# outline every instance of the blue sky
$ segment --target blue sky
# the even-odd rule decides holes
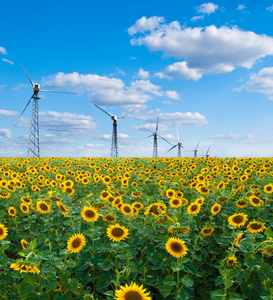
[[[26,156],[32,107],[31,103],[15,127],[14,124],[31,96],[32,88],[20,65],[19,60],[33,81],[39,83],[43,89],[76,92],[78,95],[40,93],[39,109],[40,115],[40,143],[41,156],[110,156],[112,125],[111,118],[93,105],[98,104],[108,111],[118,116],[138,106],[142,108],[118,122],[119,156],[152,157],[152,139],[143,139],[155,131],[156,118],[159,114],[159,134],[173,144],[177,144],[176,127],[178,128],[180,140],[186,148],[193,150],[199,141],[198,155],[204,155],[211,144],[210,155],[219,157],[273,156],[273,25],[273,1],[182,1],[102,0],[98,1],[6,1],[1,4],[0,19],[0,104],[0,156]],[[159,156],[177,156],[177,149],[167,153],[170,145],[163,141],[158,140]],[[193,156],[193,152],[182,150],[182,156]]]

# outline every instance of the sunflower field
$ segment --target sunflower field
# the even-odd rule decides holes
[[[119,300],[224,299],[273,300],[273,158],[206,158],[58,158],[0,158],[0,299],[62,299]]]

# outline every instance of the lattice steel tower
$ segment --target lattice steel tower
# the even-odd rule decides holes
[[[111,153],[110,157],[112,158],[114,157],[118,157],[118,145],[117,128],[117,120],[120,119],[121,119],[135,111],[139,109],[140,107],[140,106],[123,114],[119,117],[116,116],[108,112],[99,106],[95,104],[94,105],[105,113],[110,116],[113,121],[112,141],[111,148]]]
[[[47,92],[62,93],[71,94],[75,94],[77,93],[69,92],[58,91],[46,90],[42,90],[40,89],[40,85],[37,83],[33,83],[32,81],[25,70],[22,65],[21,65],[33,88],[33,94],[26,105],[19,117],[15,123],[15,126],[19,120],[30,103],[33,98],[33,104],[31,122],[29,138],[28,145],[28,157],[40,157],[40,152],[39,131],[39,119],[38,100],[42,98],[38,97],[39,92]]]

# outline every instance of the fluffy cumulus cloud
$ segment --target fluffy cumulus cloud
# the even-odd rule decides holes
[[[250,80],[247,83],[245,89],[250,92],[261,93],[265,95],[271,100],[273,100],[273,67],[267,67],[269,68],[265,68],[261,69],[258,73],[255,73],[250,76]]]
[[[58,136],[71,135],[85,135],[90,133],[97,127],[93,120],[90,116],[76,114],[64,112],[63,113],[52,111],[47,111],[45,112],[39,112],[39,120],[40,130],[44,130],[50,133]],[[20,127],[29,127],[29,121],[22,118],[16,123]]]
[[[244,5],[240,4],[239,6],[238,4],[237,10],[243,10],[247,7]]]
[[[233,27],[222,26],[218,28],[214,25],[203,27],[181,27],[177,20],[168,24],[158,22],[156,27],[150,27],[144,28],[145,23],[141,28],[141,31],[137,31],[137,26],[134,31],[136,35],[131,38],[131,45],[138,46],[145,45],[149,51],[161,51],[164,56],[172,57],[183,60],[166,67],[164,71],[157,73],[158,77],[178,78],[198,80],[205,74],[225,73],[233,71],[238,66],[250,69],[256,61],[268,55],[273,55],[273,38],[262,34],[260,35],[250,31],[244,31],[235,26]]]
[[[265,8],[269,11],[273,11],[273,5],[272,6]]]
[[[2,58],[2,62],[3,61],[9,64],[13,65],[14,63],[14,62],[4,58]]]
[[[0,53],[4,55],[8,54],[7,53],[7,52],[5,48],[0,46]]]
[[[148,20],[145,16],[136,21],[136,23],[128,29],[128,33],[131,35],[133,35],[137,33],[143,33],[147,31],[151,31],[156,29],[164,22],[164,18],[155,16],[148,18]]]
[[[69,88],[77,90],[83,89],[90,93],[89,94],[90,102],[100,105],[106,105],[115,106],[126,105],[143,104],[157,96],[164,96],[164,91],[161,90],[161,86],[155,85],[148,80],[138,80],[132,81],[130,86],[125,86],[124,82],[120,79],[92,74],[82,75],[76,72],[68,74],[58,73],[47,78],[43,78],[43,85],[64,88]]]
[[[149,73],[148,71],[144,71],[144,70],[143,68],[139,68],[138,72],[136,76],[137,77],[142,79],[146,79],[149,78]]]
[[[210,14],[215,12],[215,11],[219,9],[219,6],[214,4],[210,2],[209,3],[205,3],[197,7],[196,8],[197,12],[210,15]]]
[[[189,112],[183,113],[179,112],[169,113],[160,113],[162,112],[152,110],[146,113],[140,115],[136,115],[135,118],[143,121],[147,122],[147,124],[139,126],[134,127],[134,129],[139,130],[144,130],[146,131],[151,130],[155,130],[155,125],[157,121],[157,116],[159,116],[159,123],[162,130],[162,126],[175,126],[179,127],[182,126],[200,126],[204,125],[208,123],[208,121],[205,116],[204,116],[197,112],[193,113]]]
[[[17,114],[17,112],[13,111],[6,110],[0,109],[0,117],[5,116],[16,116]]]
[[[0,129],[0,139],[6,138],[10,138],[12,136],[12,132],[10,130],[6,129]]]

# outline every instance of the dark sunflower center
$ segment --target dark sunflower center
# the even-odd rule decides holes
[[[78,237],[74,239],[72,243],[72,247],[74,248],[78,248],[81,244],[81,239]]]
[[[219,210],[219,208],[220,207],[216,206],[213,208],[214,212],[220,211]]]
[[[173,205],[179,205],[179,201],[180,200],[176,199],[172,201]]]
[[[239,224],[243,222],[244,220],[243,216],[239,215],[236,215],[238,216],[233,217],[233,221],[234,223]]]
[[[246,204],[246,202],[242,200],[237,202],[239,203],[238,204],[242,206]]]
[[[253,203],[258,204],[260,200],[257,198],[253,198],[252,201]]]
[[[113,221],[114,219],[114,217],[112,216],[108,216],[105,218],[109,221]]]
[[[46,204],[42,203],[40,205],[40,209],[44,211],[47,211],[48,210],[48,206]]]
[[[203,232],[207,234],[211,232],[211,229],[210,228],[206,228],[206,230],[205,228]]]
[[[92,210],[86,210],[85,213],[86,217],[91,218],[92,218],[96,215],[95,214]]]
[[[258,230],[262,228],[262,225],[257,223],[252,223],[250,226],[250,228],[254,230]]]
[[[168,195],[169,197],[173,197],[174,195],[174,193],[170,191],[169,190]]]
[[[119,227],[112,229],[111,233],[112,233],[113,236],[118,238],[123,236],[124,232],[122,228],[117,228]]]
[[[1,237],[4,233],[3,227],[2,229],[0,226],[0,235]]]
[[[61,205],[60,204],[60,209],[62,212],[66,212],[66,209]]]
[[[271,186],[267,186],[266,189],[266,191],[271,191],[272,189],[272,187]]]
[[[26,266],[24,266],[20,269],[23,270],[27,270]]]
[[[23,244],[23,248],[27,248],[27,245],[24,241]]]
[[[14,209],[10,209],[10,213],[13,214],[15,213]]]
[[[191,207],[191,211],[196,211],[198,209],[198,205],[192,205]]]
[[[130,291],[126,293],[125,296],[125,300],[142,300],[143,298],[138,292],[134,291]]]
[[[130,213],[131,211],[130,207],[126,206],[125,205],[124,210],[126,213]]]
[[[180,243],[176,242],[172,242],[170,246],[173,252],[180,253],[183,249],[182,245]]]
[[[135,204],[135,208],[140,209],[141,207],[141,205],[139,204]]]
[[[113,197],[109,197],[108,200],[109,202],[113,202],[114,200],[114,198]]]

